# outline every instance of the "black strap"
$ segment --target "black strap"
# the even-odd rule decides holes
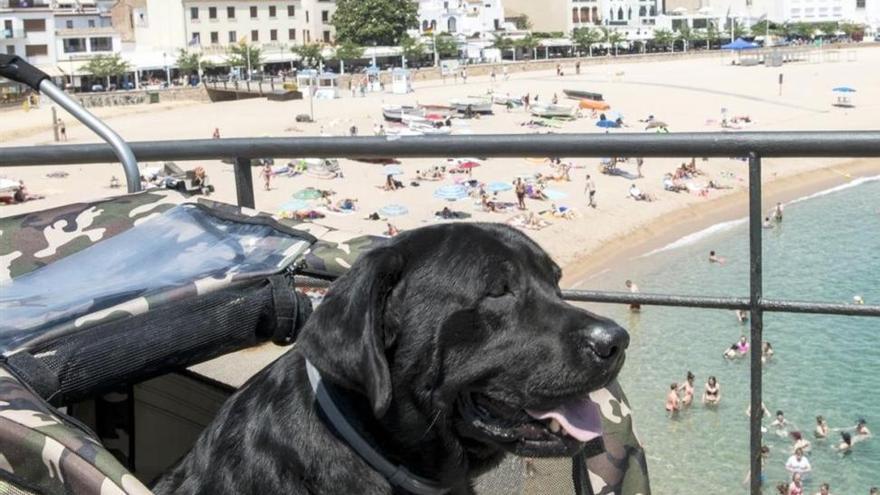
[[[35,90],[39,91],[41,82],[46,79],[50,79],[48,75],[25,61],[25,60],[15,55],[0,54],[0,76],[28,85]]]
[[[348,445],[364,459],[370,466],[381,474],[393,485],[415,495],[444,495],[449,492],[448,488],[441,487],[438,483],[417,476],[408,471],[405,467],[393,464],[372,447],[357,431],[349,422],[334,402],[321,378],[319,371],[306,358],[305,362],[309,380],[317,401],[318,406],[336,431]]]

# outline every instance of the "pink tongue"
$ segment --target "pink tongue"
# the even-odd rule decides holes
[[[598,406],[588,398],[583,398],[568,402],[553,410],[543,411],[525,410],[529,415],[536,419],[542,420],[551,418],[557,420],[563,429],[572,437],[582,442],[587,442],[602,435],[601,418]]]

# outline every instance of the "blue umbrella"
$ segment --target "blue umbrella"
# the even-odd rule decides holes
[[[406,215],[408,212],[408,208],[402,205],[398,204],[390,204],[381,208],[378,212],[380,215],[389,217]]]
[[[755,43],[746,41],[741,38],[737,38],[736,40],[730,43],[721,46],[721,49],[725,50],[729,50],[738,51],[749,49],[754,49],[760,47]]]
[[[468,197],[468,190],[463,185],[451,184],[449,185],[445,185],[438,188],[434,191],[434,197],[441,199],[453,201]]]
[[[496,181],[489,184],[486,188],[487,192],[493,192],[491,193],[508,191],[513,189],[513,185],[507,182]]]
[[[600,127],[601,128],[616,128],[620,126],[614,121],[612,120],[601,120],[596,122],[596,126]]]
[[[382,168],[382,172],[384,176],[391,175],[403,175],[404,173],[403,169],[399,166],[395,165],[386,165]]]
[[[295,199],[285,203],[280,206],[280,211],[284,211],[293,212],[309,208],[309,202],[299,199]]]
[[[856,90],[850,87],[846,87],[844,86],[842,87],[837,87],[832,90],[834,92],[849,93],[856,92]]]
[[[559,200],[567,198],[568,196],[566,193],[558,190],[550,189],[544,189],[543,192],[548,199],[553,200]]]

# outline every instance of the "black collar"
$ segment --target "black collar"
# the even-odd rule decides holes
[[[435,481],[416,476],[400,465],[395,465],[388,460],[364,439],[345,417],[333,400],[328,390],[328,386],[322,380],[320,373],[309,360],[305,359],[308,378],[316,398],[317,405],[335,430],[348,445],[363,458],[365,462],[385,477],[389,483],[415,495],[445,495],[450,491]]]

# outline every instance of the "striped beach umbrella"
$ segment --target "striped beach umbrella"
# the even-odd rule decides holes
[[[434,191],[434,197],[445,200],[454,201],[468,197],[468,191],[465,186],[457,184],[449,184],[441,186]]]

